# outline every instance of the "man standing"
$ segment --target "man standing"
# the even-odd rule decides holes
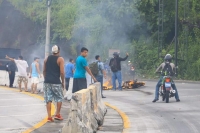
[[[15,62],[11,61],[8,63],[8,67],[9,79],[10,83],[9,87],[12,88],[13,88],[13,85],[15,78],[16,65]]]
[[[65,78],[66,92],[67,90],[65,97],[66,98],[69,100],[71,99],[72,87],[73,82],[74,68],[75,70],[74,64],[74,60],[72,59],[70,59],[68,64],[65,65]]]
[[[64,88],[64,60],[61,56],[60,58],[60,47],[56,45],[55,44],[52,48],[52,51],[53,55],[48,56],[44,61],[43,73],[44,79],[44,98],[47,105],[48,121],[49,122],[53,122],[54,120],[52,119],[51,112],[51,104],[53,100],[56,102],[57,102],[57,110],[54,119],[59,120],[63,120],[62,116],[60,114],[63,98],[63,89],[61,88]],[[61,76],[61,80],[60,82],[60,78]]]
[[[41,75],[39,65],[39,59],[40,58],[36,57],[35,56],[34,61],[31,65],[30,68],[30,76],[32,85],[31,86],[31,93],[34,93],[32,94],[36,93],[37,87],[38,82],[39,84],[39,75],[41,78]]]
[[[106,80],[106,73],[103,63],[102,63],[99,55],[96,55],[95,57],[98,67],[99,72],[98,73],[95,77],[97,81],[101,83],[101,92],[102,98],[106,98],[107,97],[103,96],[103,76]]]
[[[74,93],[80,90],[88,88],[87,87],[86,72],[87,71],[90,76],[91,76],[95,83],[96,82],[97,82],[96,78],[93,75],[90,70],[88,66],[87,61],[85,58],[87,57],[88,53],[88,49],[84,47],[82,47],[81,50],[81,55],[77,57],[76,62],[76,67],[74,77],[73,85],[73,89],[72,93]]]
[[[111,68],[112,73],[113,71],[112,76],[112,80],[113,90],[116,90],[116,79],[117,79],[119,84],[118,88],[121,92],[122,90],[122,81],[121,66],[121,61],[125,61],[128,57],[128,53],[127,53],[125,58],[123,58],[119,57],[119,53],[115,52],[113,54],[114,58],[111,59],[109,65]]]
[[[21,92],[22,92],[21,83],[24,82],[25,89],[24,89],[27,93],[28,91],[27,87],[28,81],[27,75],[28,77],[27,70],[28,72],[27,68],[28,70],[28,64],[25,60],[24,61],[22,56],[19,56],[18,60],[16,60],[12,58],[11,58],[6,55],[6,59],[8,59],[15,62],[16,65],[18,69],[19,78],[18,79],[18,83],[20,91]]]

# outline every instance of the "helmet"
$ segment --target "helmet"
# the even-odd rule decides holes
[[[165,62],[171,62],[172,56],[170,54],[166,54],[165,59],[164,57]]]

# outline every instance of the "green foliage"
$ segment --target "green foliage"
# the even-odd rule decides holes
[[[71,45],[71,54],[75,56],[77,55],[76,46],[78,44],[83,44],[89,48],[89,52],[91,59],[96,54],[102,55],[103,59],[106,59],[108,55],[108,49],[112,48],[115,49],[120,49],[123,54],[129,51],[131,60],[141,74],[152,75],[155,70],[155,66],[157,66],[163,61],[162,57],[158,59],[158,45],[157,41],[158,21],[158,0],[123,0],[119,1],[113,0],[52,0],[51,32],[52,36],[51,40],[55,42],[60,39],[67,39],[67,45]],[[179,0],[179,34],[178,59],[179,57],[178,66],[179,78],[199,80],[200,78],[200,46],[199,44],[200,40],[199,35],[200,37],[200,16],[199,12],[200,8],[200,4],[198,0]],[[45,26],[46,22],[46,11],[47,13],[46,0],[39,2],[37,0],[7,0],[11,3],[27,17],[36,23]],[[164,1],[164,40],[163,49],[161,53],[163,56],[167,53],[174,55],[174,41],[173,43],[174,34],[175,0]],[[2,0],[0,0],[1,4]]]

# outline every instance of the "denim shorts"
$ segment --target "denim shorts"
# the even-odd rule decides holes
[[[54,84],[44,83],[44,99],[46,103],[51,102],[54,100],[56,102],[62,102],[64,98],[62,86],[61,84]]]

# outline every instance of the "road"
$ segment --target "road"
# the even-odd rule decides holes
[[[39,99],[32,97],[23,93],[21,93],[17,91],[10,90],[0,86],[0,133],[20,133],[30,128],[34,125],[42,120],[46,117],[46,111],[44,102]]]
[[[154,94],[156,82],[151,81],[147,81],[146,86],[138,89],[129,90],[121,91],[104,91],[104,94],[107,98],[103,100],[117,107],[122,111],[126,113],[129,118],[131,125],[129,129],[129,133],[200,133],[200,89],[199,84],[183,83],[176,83],[180,98],[181,102],[176,102],[174,98],[170,98],[170,103],[166,103],[161,100],[155,103],[151,103],[154,98]]]

